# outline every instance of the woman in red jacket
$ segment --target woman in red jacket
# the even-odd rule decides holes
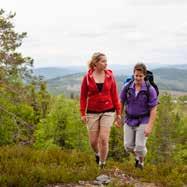
[[[81,87],[80,102],[81,119],[87,125],[90,143],[92,148],[95,153],[96,161],[100,166],[102,168],[105,164],[107,157],[108,153],[110,129],[113,123],[115,118],[116,123],[114,124],[119,124],[121,119],[120,112],[120,107],[117,89],[116,82],[114,78],[111,70],[106,69],[107,65],[107,60],[105,54],[99,52],[93,54],[92,58],[89,63],[89,69],[86,75],[84,76]]]

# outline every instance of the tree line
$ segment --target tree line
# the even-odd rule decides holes
[[[63,95],[55,96],[50,95],[47,91],[47,84],[41,79],[32,75],[33,58],[22,55],[17,49],[21,46],[23,39],[28,35],[25,32],[21,33],[16,33],[13,22],[14,13],[5,14],[4,10],[0,10],[0,113],[0,145],[27,145],[36,149],[47,149],[54,147],[68,150],[73,149],[89,152],[90,150],[88,143],[87,130],[80,120],[79,107],[79,103],[78,99],[67,98]],[[146,161],[151,164],[168,163],[172,163],[172,165],[186,165],[187,159],[187,141],[186,137],[187,127],[187,105],[182,101],[186,100],[186,95],[178,98],[179,103],[173,103],[171,95],[166,93],[159,96],[160,103],[158,109],[158,115],[154,130],[148,142],[149,152]],[[123,140],[123,134],[122,129],[117,129],[113,127],[111,132],[109,157],[114,160],[126,160],[130,159],[128,154],[124,151]]]

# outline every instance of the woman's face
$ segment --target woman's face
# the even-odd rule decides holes
[[[95,64],[95,67],[96,69],[101,71],[102,70],[106,69],[107,65],[107,61],[106,56],[101,56],[99,61]]]
[[[137,84],[141,85],[144,81],[145,76],[142,71],[136,70],[135,69],[134,76],[135,84]]]

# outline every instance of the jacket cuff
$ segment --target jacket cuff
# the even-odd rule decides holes
[[[121,110],[116,110],[116,115],[121,115]]]
[[[83,111],[81,111],[81,116],[85,116],[87,114]]]

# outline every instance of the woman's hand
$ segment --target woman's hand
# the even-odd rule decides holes
[[[84,124],[88,123],[87,122],[87,117],[85,116],[81,116],[81,119]]]
[[[121,126],[121,115],[116,115],[114,123],[117,128],[120,128]]]
[[[151,125],[147,124],[149,125],[146,125],[144,132],[145,136],[147,137],[151,134],[152,130]]]

